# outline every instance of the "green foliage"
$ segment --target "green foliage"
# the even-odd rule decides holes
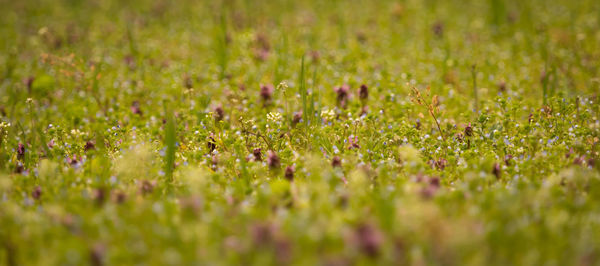
[[[41,0],[37,1],[4,1],[0,25],[0,221],[0,265],[129,265],[133,264],[182,265],[594,265],[600,264],[600,146],[599,76],[600,2],[590,0],[450,1],[259,1],[235,0],[211,1],[116,1]]]

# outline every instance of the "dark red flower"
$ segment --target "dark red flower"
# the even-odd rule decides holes
[[[347,104],[349,97],[350,87],[347,85],[342,85],[344,86],[334,88],[334,90],[337,95],[337,103],[341,108],[345,108]]]
[[[447,165],[447,160],[443,158],[442,158],[438,159],[438,160],[434,162],[435,167],[439,169],[440,170],[444,170]]]
[[[254,158],[254,160],[258,161],[262,161],[262,149],[260,148],[255,148],[252,153],[252,154]]]
[[[292,166],[287,166],[285,170],[285,175],[284,175],[287,180],[292,181],[293,181],[294,177],[295,168]]]
[[[340,157],[338,156],[334,156],[331,163],[332,167],[341,167],[342,162],[341,161]]]
[[[95,149],[95,143],[92,141],[87,141],[84,147],[85,152],[86,151],[90,150]]]
[[[431,187],[432,186],[438,188],[440,187],[440,178],[438,177],[433,177],[429,179],[429,183]]]
[[[383,236],[381,232],[377,228],[370,224],[361,224],[356,228],[355,235],[359,246],[362,252],[371,257],[375,257],[379,255],[381,247],[383,243]]]
[[[209,151],[209,153],[212,153],[216,148],[216,143],[215,139],[211,136],[209,136],[208,139],[207,143],[207,147]]]
[[[274,89],[273,85],[269,84],[265,85],[263,85],[261,86],[260,95],[263,100],[263,101],[265,104],[271,101],[274,90]]]
[[[580,157],[576,157],[573,161],[573,164],[579,165],[583,165],[583,164],[585,161],[585,156],[578,156]]]
[[[254,244],[259,246],[263,246],[272,242],[275,236],[276,229],[273,225],[266,223],[261,223],[253,225],[250,229],[250,233],[252,237]]]
[[[364,101],[367,100],[369,95],[368,88],[365,84],[363,84],[360,86],[359,93],[359,98]]]
[[[439,38],[443,37],[444,29],[444,24],[440,21],[438,21],[434,23],[431,28],[432,28],[432,32]]]
[[[499,163],[495,163],[493,167],[492,173],[495,175],[497,179],[500,179],[501,175],[501,168]]]
[[[292,125],[295,125],[301,122],[303,114],[302,111],[299,111],[294,113],[292,121]]]
[[[106,192],[104,188],[98,188],[94,190],[94,199],[96,203],[98,206],[103,205],[104,201],[105,203],[106,196]]]
[[[267,157],[267,163],[270,168],[275,169],[280,167],[280,159],[275,152],[271,151],[269,151]]]
[[[122,191],[115,191],[112,195],[113,201],[119,204],[125,202],[127,195]]]
[[[70,165],[74,166],[79,162],[77,157],[78,156],[74,155],[71,157],[67,157],[67,161]]]
[[[503,81],[499,82],[497,85],[499,90],[503,92],[506,91],[506,83]]]
[[[147,180],[143,180],[140,187],[140,192],[144,195],[148,194],[153,192],[154,186],[153,182],[151,182]]]
[[[138,115],[142,116],[142,110],[141,112],[140,106],[138,101],[134,101],[131,106],[130,108],[132,113]]]
[[[215,117],[214,115],[215,121],[219,121],[223,120],[224,116],[225,116],[224,111],[221,105],[217,105],[214,109],[214,111]]]
[[[42,191],[40,186],[36,186],[32,192],[31,195],[35,200],[39,200],[42,194]]]
[[[95,244],[90,250],[90,264],[93,266],[99,266],[104,265],[104,262],[105,246],[101,244]]]
[[[29,93],[30,91],[31,93],[31,90],[33,82],[36,79],[32,76],[30,76],[26,78],[23,81],[23,82],[27,88]]]
[[[192,78],[189,74],[185,74],[183,77],[183,81],[184,85],[185,88],[190,89],[193,87],[193,82]]]
[[[466,127],[465,128],[464,133],[466,136],[471,137],[473,134],[473,127],[472,129],[470,122],[469,125]]]
[[[504,162],[506,166],[509,166],[510,164],[511,159],[512,161],[513,156],[511,154],[507,154],[504,159]]]
[[[24,144],[20,143],[18,144],[17,153],[17,159],[19,160],[23,160],[24,158],[25,152],[26,150]]]

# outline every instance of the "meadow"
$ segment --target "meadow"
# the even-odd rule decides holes
[[[0,201],[0,265],[583,265],[600,265],[600,1],[536,0],[397,0],[303,0],[227,0],[207,1],[129,0],[0,0]]]

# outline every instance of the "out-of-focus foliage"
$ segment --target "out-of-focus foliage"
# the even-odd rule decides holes
[[[600,2],[591,0],[381,1],[272,1],[226,0],[220,1],[0,0],[0,265],[125,265],[140,264],[163,265],[352,265],[356,264],[465,265],[597,265],[600,261],[600,176],[599,172]]]

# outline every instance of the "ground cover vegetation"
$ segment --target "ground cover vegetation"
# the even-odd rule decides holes
[[[0,265],[370,265],[598,265],[600,261],[600,176],[599,172],[600,2],[590,0],[382,1],[257,1],[235,0],[209,1],[145,1],[1,0],[0,25]]]

